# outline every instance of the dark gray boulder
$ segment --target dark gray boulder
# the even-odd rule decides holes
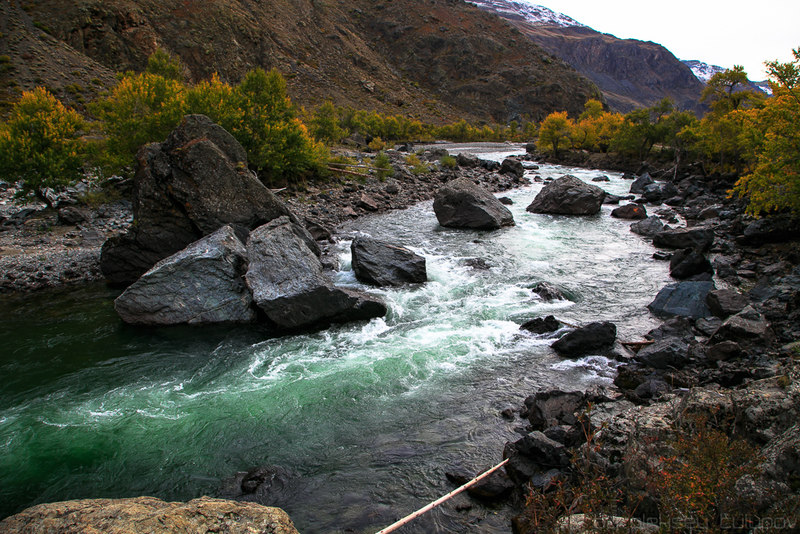
[[[579,357],[612,346],[616,338],[616,327],[612,322],[595,322],[567,333],[550,346],[562,356],[573,357]]]
[[[713,229],[704,227],[694,227],[691,228],[665,229],[655,235],[652,241],[656,247],[679,249],[693,248],[706,253],[711,247],[714,241],[714,233]]]
[[[654,183],[654,181],[649,173],[645,172],[635,179],[630,188],[629,192],[635,194],[643,194],[645,187]]]
[[[707,296],[707,303],[712,313],[717,317],[724,319],[741,311],[749,304],[748,298],[737,291],[728,289],[711,290]]]
[[[543,334],[557,331],[561,326],[560,322],[552,315],[549,315],[545,317],[538,317],[523,323],[519,328],[536,334]]]
[[[709,260],[700,252],[694,249],[685,249],[677,251],[673,254],[670,260],[670,274],[674,279],[683,280],[691,278],[698,279],[698,277],[705,276],[710,280],[713,275],[713,268]]]
[[[124,322],[133,324],[156,325],[225,323],[242,323],[253,322],[256,318],[250,294],[245,285],[242,276],[246,268],[246,250],[231,226],[224,226],[216,232],[197,241],[181,251],[159,262],[128,288],[115,301],[115,309]]]
[[[442,226],[483,230],[492,230],[514,225],[513,217],[510,211],[488,191],[466,178],[459,178],[448,183],[439,190],[435,197],[433,206],[437,219]]]
[[[289,216],[296,221],[286,206],[248,170],[245,150],[229,133],[203,115],[190,115],[185,118],[163,143],[155,143],[142,147],[137,155],[133,205],[134,224],[129,232],[105,242],[101,255],[101,270],[110,283],[122,285],[131,283],[158,261],[182,249],[191,243],[227,224],[239,225],[251,229],[280,216]]]
[[[525,210],[534,213],[541,213],[571,215],[590,215],[599,213],[606,193],[599,187],[586,183],[572,175],[566,175],[546,185]]]
[[[517,177],[518,178],[522,178],[524,174],[524,168],[521,162],[517,160],[509,158],[505,158],[501,164],[500,173],[503,174],[509,174]]]
[[[706,304],[706,298],[708,294],[714,287],[713,281],[686,281],[667,285],[661,289],[654,300],[648,305],[648,309],[655,314],[663,317],[678,316],[692,318],[701,318],[711,316],[711,312]]]
[[[650,216],[646,218],[630,225],[630,230],[635,233],[647,237],[653,237],[664,229],[664,225],[658,216]]]
[[[580,391],[565,392],[560,390],[544,390],[531,395],[523,401],[527,412],[527,417],[533,429],[543,431],[550,427],[562,425],[576,425],[580,413],[587,407],[587,394]]]
[[[475,155],[467,153],[459,153],[456,157],[457,164],[461,167],[471,168],[475,168],[480,166],[481,162],[479,158]]]
[[[247,246],[249,265],[245,278],[256,304],[277,327],[290,330],[321,327],[333,322],[344,322],[368,319],[385,315],[386,307],[380,300],[364,293],[334,287],[332,283],[324,274],[321,262],[302,237],[303,229],[284,216],[251,231]]]
[[[406,248],[365,236],[357,236],[351,244],[352,263],[353,269],[357,279],[363,282],[379,286],[399,286],[410,283],[422,283],[427,281],[426,263],[425,258]]]
[[[678,190],[673,184],[666,182],[659,182],[646,185],[641,194],[648,202],[655,203],[661,202],[674,197],[678,194]]]
[[[630,203],[614,209],[611,213],[612,217],[623,219],[636,220],[647,219],[647,212],[644,206],[638,204]]]
[[[743,342],[757,340],[763,344],[768,344],[774,340],[774,335],[766,318],[753,307],[748,305],[741,311],[725,320],[722,325],[713,335],[709,340],[713,343],[717,343],[723,341],[728,341]]]
[[[641,349],[636,356],[636,360],[644,364],[657,369],[680,368],[689,360],[689,348],[687,343],[683,339],[676,337],[668,337],[656,341],[652,344]]]
[[[544,301],[549,302],[555,300],[565,300],[566,298],[560,289],[545,281],[539,281],[531,289],[533,293],[541,297]]]

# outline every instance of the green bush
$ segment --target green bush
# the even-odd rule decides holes
[[[440,163],[443,168],[450,169],[455,169],[457,166],[457,161],[455,157],[449,155],[440,157]]]
[[[377,177],[382,181],[395,173],[388,156],[385,152],[381,151],[372,161],[372,166],[375,171]]]
[[[21,191],[23,195],[33,192],[46,201],[41,193],[42,188],[64,186],[82,177],[81,170],[84,154],[84,145],[79,136],[86,124],[77,112],[66,107],[44,88],[39,87],[30,92],[24,92],[18,102],[13,105],[8,121],[0,126],[0,174],[21,185]]]

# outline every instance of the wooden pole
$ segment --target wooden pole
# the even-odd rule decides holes
[[[328,171],[329,170],[333,172],[351,175],[363,177],[369,177],[369,175],[367,174],[359,173],[342,169],[328,167]]]
[[[463,485],[442,497],[376,533],[377,534],[387,534],[396,530],[402,526],[421,516],[428,511],[443,503],[487,477],[509,462],[508,458],[497,465],[477,476]]]

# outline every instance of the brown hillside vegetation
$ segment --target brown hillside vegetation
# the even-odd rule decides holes
[[[288,79],[292,98],[299,104],[313,107],[330,98],[337,104],[411,116],[437,122],[459,118],[503,122],[524,117],[539,119],[557,108],[579,113],[586,99],[599,94],[592,83],[521,35],[507,23],[458,0],[341,1],[337,0],[103,0],[44,0],[32,2],[8,1],[1,7],[5,27],[24,27],[24,30],[2,31],[0,54],[7,55],[14,70],[5,75],[12,86],[6,97],[37,84],[50,86],[59,96],[73,97],[75,82],[85,88],[95,77],[105,84],[110,71],[143,70],[148,56],[160,47],[178,56],[187,67],[187,77],[194,82],[218,72],[224,81],[238,82],[246,71],[255,67],[278,68]],[[51,65],[31,76],[17,77],[31,61],[29,49],[35,46]],[[72,73],[89,72],[88,80]]]

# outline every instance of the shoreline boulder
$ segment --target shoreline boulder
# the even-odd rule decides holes
[[[137,168],[134,180],[134,224],[129,232],[106,241],[101,251],[101,269],[108,283],[128,286],[158,261],[179,251],[195,241],[227,224],[233,224],[252,229],[281,216],[288,216],[297,222],[289,209],[248,169],[245,149],[227,132],[204,115],[188,115],[163,143],[152,143],[141,148],[137,155]]]
[[[602,349],[612,347],[616,338],[616,326],[610,322],[607,321],[603,322],[594,322],[570,332],[566,334],[550,346],[560,355],[568,357],[579,357]]]
[[[247,264],[245,248],[231,226],[224,226],[217,231],[197,241],[181,251],[160,261],[125,290],[114,302],[115,309],[124,322],[131,324],[155,325],[230,323],[250,323],[256,321],[256,314],[251,305],[252,299],[242,278]]]
[[[351,248],[353,270],[358,280],[378,286],[399,286],[410,283],[422,283],[427,281],[427,275],[425,258],[406,248],[365,236],[358,236],[352,241]]]
[[[546,185],[525,210],[534,213],[539,213],[569,215],[591,215],[599,213],[606,194],[604,190],[596,186],[586,183],[571,175],[566,175]]]
[[[706,303],[707,294],[715,288],[713,281],[686,281],[677,283],[669,284],[660,290],[656,297],[647,307],[653,313],[660,316],[678,316],[698,319],[708,317],[712,314]]]
[[[434,199],[433,209],[440,225],[445,227],[464,228],[480,230],[493,230],[514,225],[513,215],[493,194],[466,178],[459,178],[444,185],[437,193]]]

